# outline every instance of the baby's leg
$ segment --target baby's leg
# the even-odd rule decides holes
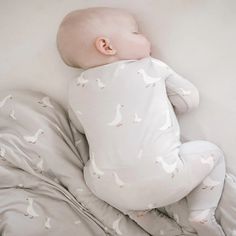
[[[189,209],[190,213],[189,218],[190,224],[194,227],[197,232],[199,236],[223,236],[225,235],[222,229],[215,219],[215,210],[218,204],[223,190],[225,174],[225,162],[223,153],[215,144],[205,141],[193,141],[182,144],[180,150],[180,156],[186,166],[190,171],[189,182],[190,180],[190,189],[194,189],[186,196]]]

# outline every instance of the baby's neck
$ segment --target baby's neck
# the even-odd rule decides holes
[[[84,70],[91,68],[99,66],[108,64],[121,60],[118,56],[110,56],[108,57],[95,57],[90,60],[86,60],[88,61],[82,65],[81,64],[82,69],[86,69]]]

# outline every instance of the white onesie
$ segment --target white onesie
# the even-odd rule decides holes
[[[80,76],[71,81],[69,88],[69,115],[76,125],[79,131],[85,134],[88,141],[90,158],[84,168],[84,177],[87,185],[96,196],[119,209],[131,209],[136,210],[151,209],[155,207],[160,207],[182,198],[190,190],[186,186],[186,171],[182,175],[180,171],[184,164],[178,154],[181,143],[179,127],[175,112],[182,113],[198,105],[198,92],[195,86],[187,80],[178,75],[164,63],[151,57],[147,57],[139,60],[122,60],[108,64],[95,67],[83,71]],[[176,188],[167,188],[164,179],[176,180]],[[172,105],[178,104],[175,111]],[[162,191],[162,197],[159,196]]]

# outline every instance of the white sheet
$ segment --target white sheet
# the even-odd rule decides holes
[[[112,0],[95,0],[91,1],[81,0],[33,0],[12,1],[0,1],[0,27],[1,31],[0,44],[0,89],[22,87],[44,92],[52,96],[66,107],[67,86],[68,80],[77,74],[79,70],[70,68],[64,65],[58,55],[55,42],[57,28],[64,15],[70,11],[75,9],[93,6],[109,6],[126,8],[135,14],[141,25],[141,30],[148,35],[153,44],[153,56],[161,59],[166,62],[176,70],[195,84],[199,89],[201,97],[201,103],[199,108],[193,112],[180,118],[182,133],[187,139],[206,139],[216,143],[225,151],[227,163],[227,169],[236,175],[236,153],[234,149],[236,142],[236,94],[234,90],[236,83],[234,72],[235,64],[236,47],[235,43],[236,33],[236,2],[232,0],[207,0],[203,1],[185,0],[141,0],[137,1],[133,0]]]

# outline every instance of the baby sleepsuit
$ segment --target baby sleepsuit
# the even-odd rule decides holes
[[[181,199],[187,195],[188,204],[191,211],[205,212],[204,219],[210,214],[210,209],[214,209],[218,203],[222,192],[225,173],[225,166],[223,153],[215,144],[205,141],[193,141],[182,144],[180,140],[180,128],[175,113],[184,113],[199,105],[199,92],[193,84],[176,73],[168,66],[159,60],[151,57],[147,57],[139,60],[121,60],[112,63],[90,68],[82,72],[79,76],[72,80],[69,86],[69,114],[79,131],[85,134],[88,141],[90,158],[84,167],[84,177],[87,185],[96,196],[124,212],[151,209],[168,205]],[[193,219],[201,216],[191,215]]]

